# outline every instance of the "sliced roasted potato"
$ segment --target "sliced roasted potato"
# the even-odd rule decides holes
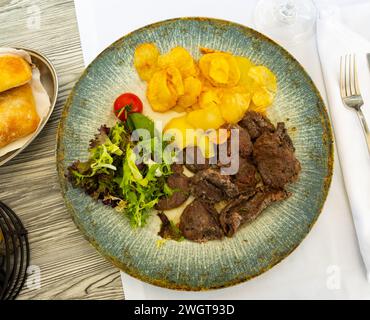
[[[184,90],[184,85],[180,71],[175,67],[174,67],[171,66],[166,69],[169,86],[172,86],[173,88],[176,92],[178,96],[183,95],[185,91]]]
[[[140,77],[145,81],[149,81],[153,75],[158,69],[158,63],[159,51],[155,44],[151,43],[145,43],[136,47],[134,58],[134,64],[137,71]]]
[[[274,98],[274,94],[266,89],[265,87],[261,87],[260,89],[255,92],[252,98],[254,105],[260,108],[266,108],[270,105],[272,104]]]
[[[254,66],[249,69],[248,76],[254,80],[260,87],[264,87],[268,90],[272,92],[276,92],[277,90],[277,84],[276,77],[267,67],[263,66]]]
[[[199,63],[200,69],[203,75],[215,86],[233,86],[237,84],[240,78],[240,71],[234,56],[228,53],[218,52],[206,54],[200,59]]]
[[[165,112],[171,109],[180,112],[187,112],[186,116],[169,123],[173,127],[183,131],[190,126],[194,129],[217,129],[225,123],[237,123],[249,108],[262,113],[266,113],[266,108],[272,104],[277,88],[277,80],[273,72],[263,65],[256,66],[248,58],[208,48],[199,48],[203,55],[197,64],[188,51],[182,47],[176,47],[161,56],[154,44],[147,43],[139,46],[135,52],[135,65],[141,77],[148,81],[147,96],[153,111]],[[223,141],[225,137],[208,137],[216,141]]]
[[[191,76],[184,79],[184,95],[180,96],[178,100],[177,105],[183,108],[187,108],[195,104],[197,101],[202,89],[202,84],[201,82],[198,78]]]
[[[238,86],[242,86],[246,88],[249,92],[252,92],[256,86],[254,79],[249,76],[249,72],[250,68],[254,66],[254,65],[248,58],[240,56],[236,56],[235,58],[240,71],[240,79],[238,83]]]
[[[251,93],[246,87],[241,85],[236,85],[238,86],[235,86],[227,88],[219,88],[217,91],[220,97],[221,96],[225,94],[234,94],[238,93],[245,94],[251,94]]]
[[[187,120],[187,115],[171,119],[167,124],[164,129],[165,134],[173,137],[174,141],[178,147],[182,149],[187,146],[196,144],[195,128]]]
[[[175,67],[179,70],[183,78],[196,75],[197,71],[194,60],[190,54],[185,48],[181,47],[175,47],[167,53],[158,57],[158,64],[160,68]]]
[[[248,75],[249,69],[255,65],[251,62],[251,60],[245,57],[241,56],[235,56],[236,61],[238,66],[240,70],[241,76],[241,78],[246,75]]]
[[[260,112],[258,113],[266,114],[266,109],[268,108],[264,107],[256,106],[253,102],[252,100],[249,107],[250,112],[251,111]]]
[[[242,119],[245,113],[248,109],[250,102],[250,94],[246,93],[235,93],[225,92],[222,96],[222,100],[220,108],[223,119],[224,118],[225,122],[233,124],[236,123]]]
[[[193,127],[205,130],[212,129],[217,129],[223,125],[225,121],[222,115],[218,106],[210,106],[212,107],[203,108],[198,110],[192,111],[187,114],[187,120]]]
[[[221,103],[221,99],[220,99],[218,91],[215,89],[212,89],[202,92],[199,98],[199,107],[201,108],[205,108],[217,106]]]
[[[215,49],[204,47],[200,47],[199,49],[202,54],[206,54],[218,52],[222,52],[220,51]]]
[[[153,110],[159,112],[164,112],[169,110],[176,105],[178,95],[174,85],[169,82],[167,70],[161,70],[154,73],[148,84],[147,93],[147,97],[151,105]]]

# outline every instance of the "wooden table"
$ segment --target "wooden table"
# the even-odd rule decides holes
[[[124,299],[119,271],[101,257],[88,243],[74,225],[63,203],[57,178],[55,158],[56,132],[62,109],[71,88],[83,69],[83,62],[73,0],[0,0],[0,46],[23,46],[36,49],[48,56],[56,67],[60,83],[59,98],[53,114],[42,132],[26,150],[5,165],[0,168],[0,199],[14,210],[23,221],[28,230],[31,249],[31,263],[33,272],[18,299]],[[37,280],[38,270],[40,270],[40,283],[31,279]]]

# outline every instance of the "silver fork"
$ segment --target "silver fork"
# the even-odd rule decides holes
[[[343,102],[346,106],[355,110],[358,116],[362,126],[364,132],[369,154],[370,154],[370,132],[363,113],[361,107],[364,103],[363,99],[361,95],[359,87],[357,71],[356,56],[351,54],[346,54],[344,58],[342,56],[340,59],[340,87],[341,97]]]

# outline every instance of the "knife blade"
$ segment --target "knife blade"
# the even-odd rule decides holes
[[[370,69],[370,53],[368,53],[366,54],[368,63],[369,71]]]

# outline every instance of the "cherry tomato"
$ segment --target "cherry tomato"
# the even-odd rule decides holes
[[[127,116],[131,113],[141,113],[143,109],[143,105],[141,101],[135,94],[129,93],[124,93],[117,98],[114,103],[114,112],[117,117],[122,121],[126,121],[127,120]]]

